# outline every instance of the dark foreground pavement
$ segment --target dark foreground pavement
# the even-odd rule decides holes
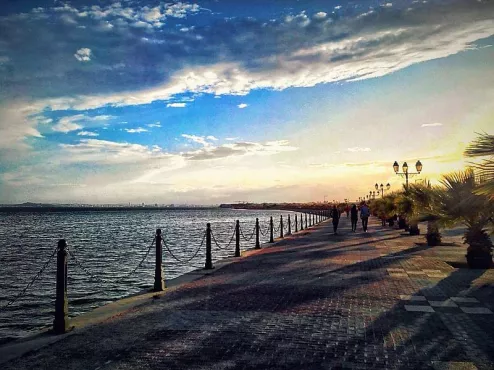
[[[212,274],[178,288],[101,324],[75,331],[64,339],[2,365],[3,369],[322,369],[494,369],[494,270],[471,270],[451,267],[447,262],[464,261],[465,246],[453,245],[430,248],[425,246],[423,237],[402,236],[399,231],[380,227],[373,221],[367,234],[350,232],[347,219],[342,218],[341,236],[331,236],[329,222],[285,239],[273,245],[216,271]]]

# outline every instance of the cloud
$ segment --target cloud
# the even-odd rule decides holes
[[[52,126],[52,131],[67,133],[73,131],[78,130],[83,128],[83,126],[75,122],[81,121],[80,120],[84,119],[85,115],[79,114],[81,115],[78,115],[66,117],[61,118],[56,125]]]
[[[8,159],[3,156],[6,154],[1,152],[4,150],[14,150],[27,149],[28,145],[25,143],[25,139],[30,137],[35,138],[41,138],[43,137],[36,127],[39,123],[43,123],[44,119],[33,117],[32,114],[36,113],[37,109],[21,103],[14,103],[8,106],[0,106],[0,153],[3,159]]]
[[[434,123],[425,123],[420,126],[422,127],[436,127],[443,126],[443,124],[438,122]]]
[[[165,106],[169,107],[174,108],[182,108],[186,107],[186,103],[169,103]]]
[[[91,60],[91,49],[87,48],[79,48],[74,55],[75,58],[79,61],[83,62],[87,62]]]
[[[96,137],[100,135],[97,133],[92,132],[88,131],[81,131],[76,134],[79,136],[87,136]]]
[[[238,139],[238,137],[226,137],[225,140],[230,141],[234,141]]]
[[[202,145],[205,147],[211,146],[211,144],[206,141],[207,137],[197,136],[196,135],[182,134],[181,136],[191,141]]]
[[[210,136],[212,135],[208,136],[207,135],[206,139],[214,141],[219,141],[217,140],[219,139],[214,136]]]
[[[144,128],[140,127],[133,129],[126,129],[124,130],[128,133],[137,133],[148,132],[148,130]]]
[[[243,109],[247,107],[248,105],[249,104],[242,103],[238,105],[238,108]]]
[[[289,145],[289,142],[285,140],[280,140],[278,141],[272,141],[263,143],[245,142],[239,142],[231,144],[225,144],[217,147],[211,146],[205,146],[200,150],[182,153],[183,158],[194,161],[203,160],[208,160],[224,158],[233,156],[256,155],[272,155],[277,153],[297,150],[298,148]]]
[[[350,152],[367,152],[371,151],[371,149],[367,147],[350,147],[352,148],[348,148],[346,149]]]
[[[314,14],[313,18],[316,19],[322,19],[326,18],[327,14],[326,12],[319,12],[315,14]]]
[[[155,127],[161,127],[161,123],[160,122],[156,122],[156,123],[147,124],[147,126],[152,128]]]

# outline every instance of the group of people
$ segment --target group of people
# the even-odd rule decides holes
[[[367,232],[368,219],[370,215],[370,209],[364,201],[360,207],[360,216],[362,223],[363,232]],[[346,210],[347,216],[350,215],[351,222],[352,226],[352,232],[356,232],[358,217],[359,210],[355,204],[351,208]],[[337,235],[337,231],[340,217],[341,213],[335,205],[332,209],[331,212],[334,234]]]

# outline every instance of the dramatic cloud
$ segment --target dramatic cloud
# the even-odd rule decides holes
[[[125,129],[126,132],[131,133],[137,133],[148,132],[148,130],[144,128],[140,127],[133,129]]]
[[[82,62],[86,62],[91,60],[91,49],[87,48],[82,48],[78,50],[77,51],[74,55],[74,57],[78,60]]]
[[[436,127],[443,126],[443,124],[441,123],[435,122],[437,123],[430,123],[422,124],[421,127]]]

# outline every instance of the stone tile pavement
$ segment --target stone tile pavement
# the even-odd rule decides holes
[[[340,236],[331,235],[331,221],[278,241],[272,246],[240,259],[210,275],[185,284],[139,307],[99,325],[76,331],[62,340],[2,365],[4,369],[322,369],[494,369],[494,270],[472,270],[453,268],[447,261],[463,258],[465,247],[453,244],[432,248],[425,246],[423,237],[402,236],[400,231],[382,227],[372,219],[369,233],[351,233],[347,218],[341,218]]]

